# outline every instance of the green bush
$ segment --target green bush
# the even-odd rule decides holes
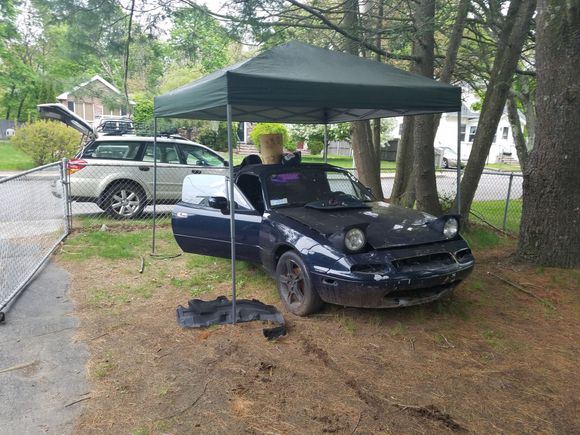
[[[307,143],[308,148],[310,151],[311,155],[316,155],[320,154],[323,149],[324,145],[324,141],[323,138],[320,138],[316,136],[311,136]]]
[[[17,148],[31,157],[34,162],[38,166],[57,161],[65,157],[69,158],[73,157],[80,146],[80,133],[73,129],[59,122],[44,120],[40,120],[29,124],[16,130],[16,135],[11,138],[11,143]]]
[[[283,140],[283,147],[288,147],[289,139],[288,129],[282,124],[278,123],[257,123],[252,130],[250,134],[250,138],[255,145],[258,150],[260,150],[260,142],[259,140],[260,136],[267,134],[282,134]],[[294,149],[296,149],[294,144]]]

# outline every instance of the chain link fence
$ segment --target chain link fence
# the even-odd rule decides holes
[[[191,166],[163,163],[157,164],[157,190],[154,192],[155,170],[153,163],[139,162],[129,162],[105,164],[92,163],[81,166],[74,162],[69,163],[71,206],[74,228],[98,228],[107,225],[124,224],[133,227],[151,225],[155,211],[155,220],[159,225],[170,224],[172,206],[181,199],[183,179],[189,174],[217,174],[227,175],[227,168],[200,166]],[[496,227],[512,233],[518,233],[521,214],[522,174],[493,171],[484,171],[474,198],[472,209],[472,219],[484,221]],[[444,209],[450,209],[457,191],[456,178],[456,171],[451,169],[436,171],[437,188]],[[395,171],[382,171],[381,178],[384,196],[390,198],[393,186]],[[153,199],[157,200],[155,210],[153,206]],[[350,170],[356,177],[356,170]]]
[[[69,222],[67,218],[66,184],[61,183],[64,177],[63,164],[53,163],[13,176],[0,179],[0,250],[0,310],[4,310],[7,306],[28,284],[50,255],[69,232]]]
[[[127,225],[128,227],[151,226],[154,216],[156,222],[161,225],[170,223],[171,213],[174,205],[181,200],[183,180],[190,174],[227,174],[228,167],[191,166],[167,163],[158,163],[156,168],[152,162],[135,161],[118,163],[79,163],[79,161],[72,161],[67,163],[70,183],[70,205],[74,228],[99,228],[105,225]]]

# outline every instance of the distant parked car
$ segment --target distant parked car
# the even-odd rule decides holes
[[[137,218],[153,199],[154,173],[154,138],[129,135],[107,135],[97,136],[91,126],[68,110],[63,111],[64,106],[52,108],[42,105],[41,115],[60,120],[85,134],[90,139],[78,154],[68,164],[68,172],[70,176],[70,193],[72,199],[81,202],[94,202],[114,218]],[[177,136],[157,137],[157,187],[156,198],[159,203],[169,204],[178,202],[181,197],[181,187],[185,177],[194,173],[200,173],[206,169],[227,167],[227,162],[217,153],[203,145],[189,141]],[[57,182],[54,187],[54,194],[58,196],[63,189]]]
[[[370,191],[345,170],[327,164],[301,164],[297,166],[251,164],[237,169],[234,178],[234,206],[228,199],[228,181],[225,175],[203,174],[187,176],[184,181],[182,199],[174,209],[172,215],[173,235],[184,252],[223,257],[230,257],[230,220],[229,207],[235,206],[236,251],[237,259],[259,263],[276,279],[282,302],[290,312],[302,316],[316,312],[324,302],[348,306],[382,308],[408,306],[430,302],[444,297],[472,271],[475,260],[469,247],[459,233],[459,216],[448,215],[438,218],[419,211],[376,200]]]
[[[452,168],[456,168],[458,159],[457,160],[457,155],[456,151],[451,148],[447,147],[437,147],[436,149],[442,154],[441,167],[445,169]],[[461,168],[465,167],[465,160],[461,160]]]

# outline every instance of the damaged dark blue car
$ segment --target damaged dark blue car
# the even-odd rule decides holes
[[[474,258],[469,247],[459,233],[459,217],[452,215],[437,218],[425,213],[376,200],[368,190],[347,171],[327,164],[302,164],[295,166],[252,164],[238,169],[235,174],[236,240],[236,256],[241,260],[260,263],[276,280],[282,302],[290,312],[302,316],[317,312],[324,302],[355,307],[381,308],[409,306],[439,300],[470,274],[474,265]],[[189,175],[184,181],[182,200],[173,210],[172,225],[175,238],[184,252],[223,257],[230,257],[229,205],[226,194],[228,187],[225,175],[211,174]]]

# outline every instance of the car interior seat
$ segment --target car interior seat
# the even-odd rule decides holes
[[[249,175],[245,174],[239,177],[236,183],[241,192],[245,195],[248,200],[257,211],[261,214],[265,211],[265,207],[263,199],[261,184],[257,176]]]

